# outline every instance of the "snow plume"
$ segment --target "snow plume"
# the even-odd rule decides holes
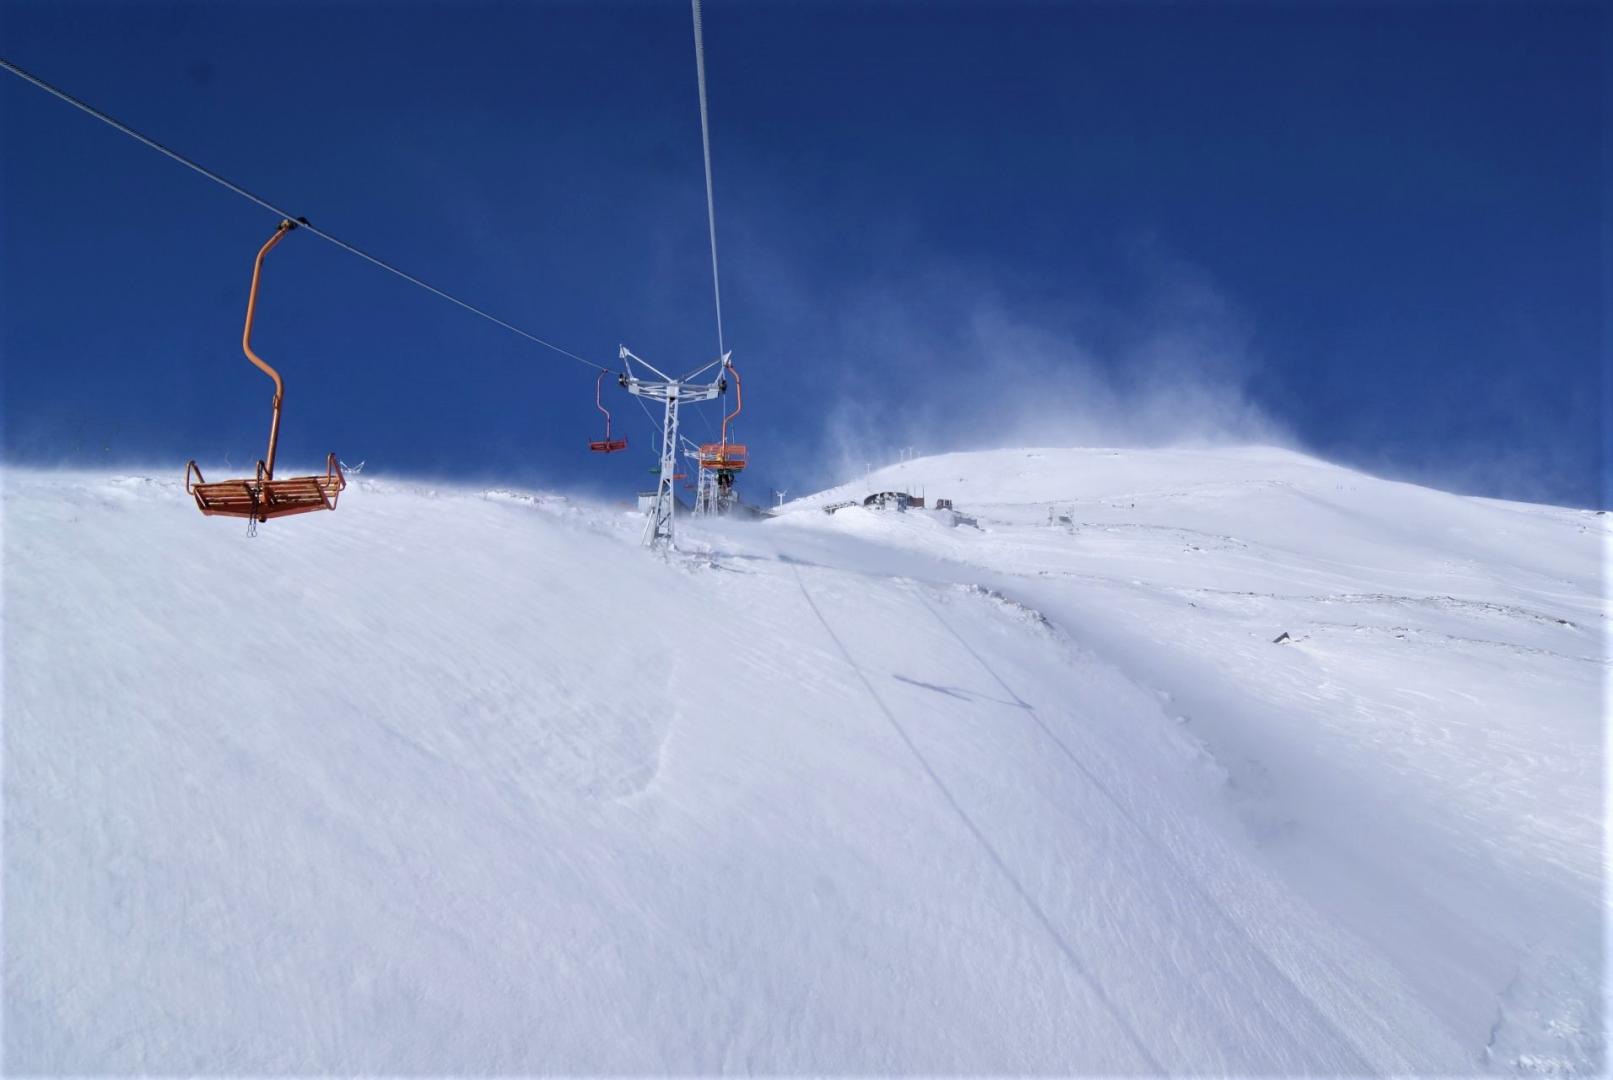
[[[1258,370],[1247,323],[1203,275],[1146,250],[1132,259],[1142,264],[1141,299],[1118,307],[1075,298],[1029,299],[955,275],[933,274],[906,295],[890,290],[865,292],[847,308],[836,334],[841,371],[838,400],[826,417],[821,459],[838,479],[893,459],[907,446],[925,452],[1019,446],[1134,446],[1290,444],[1293,440],[1252,401],[1247,391]]]

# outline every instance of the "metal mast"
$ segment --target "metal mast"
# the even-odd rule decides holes
[[[696,470],[696,495],[694,507],[694,516],[712,516],[721,512],[720,495],[716,471],[706,468],[702,460],[701,447],[685,437],[681,439],[683,447],[683,454]]]
[[[618,381],[629,393],[639,397],[662,401],[664,408],[657,489],[646,519],[643,542],[646,547],[675,549],[676,465],[679,445],[678,418],[680,404],[685,401],[697,403],[716,399],[725,387],[723,378],[707,384],[690,381],[722,361],[715,362],[683,379],[673,378],[634,354],[624,345],[619,347],[619,356],[626,370]],[[654,380],[638,378],[632,371],[631,361],[636,361],[660,378]]]

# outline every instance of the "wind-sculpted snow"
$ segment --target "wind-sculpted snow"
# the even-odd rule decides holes
[[[201,518],[169,477],[4,472],[4,1066],[9,1073],[632,1074],[669,1073],[1343,1075],[1597,1072],[1601,1069],[1602,689],[1609,670],[1600,568],[1607,519],[1581,512],[1474,500],[1383,482],[1278,451],[1176,452],[1028,450],[924,458],[793,505],[765,524],[684,524],[684,553],[665,560],[638,549],[636,515],[553,496],[356,481],[337,512],[269,522],[250,540],[239,522]],[[944,514],[815,509],[879,489],[951,496],[975,528]]]

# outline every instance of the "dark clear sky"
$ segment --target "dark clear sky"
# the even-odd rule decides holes
[[[727,4],[705,9],[726,331],[748,391],[737,433],[753,446],[749,496],[825,482],[897,449],[1216,438],[1280,440],[1336,460],[1460,490],[1581,505],[1605,504],[1610,24],[1598,4]],[[685,4],[371,3],[43,4],[3,0],[0,53],[321,226],[571,350],[611,363],[619,341],[658,363],[689,369],[715,353],[689,10]],[[252,257],[276,219],[12,77],[1,74],[4,451],[12,461],[114,461],[179,471],[187,457],[247,464],[262,453],[269,384],[240,357],[238,332]],[[597,459],[592,374],[303,234],[296,234],[270,256],[257,344],[288,380],[282,462],[310,468],[327,448],[381,471],[629,492],[651,464],[651,429],[630,399],[613,399],[633,450]]]

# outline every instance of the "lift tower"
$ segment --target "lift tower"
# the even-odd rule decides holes
[[[676,501],[677,454],[680,443],[678,431],[679,408],[682,402],[698,403],[716,399],[726,388],[725,378],[704,384],[694,381],[714,367],[727,368],[728,354],[723,356],[688,376],[673,378],[637,356],[623,345],[618,350],[625,369],[619,380],[621,386],[635,396],[661,401],[664,405],[657,490],[647,516],[643,539],[644,546],[674,548],[674,521]],[[633,361],[654,373],[659,379],[643,379],[633,373]]]

